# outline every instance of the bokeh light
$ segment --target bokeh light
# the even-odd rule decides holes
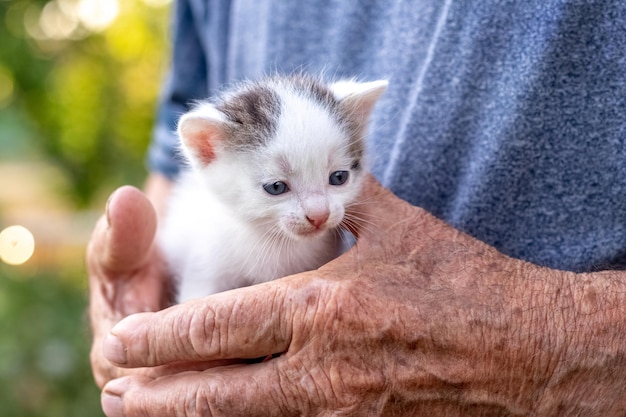
[[[164,7],[169,5],[172,1],[173,0],[143,0],[144,3],[149,6],[154,7]]]
[[[63,39],[70,38],[77,29],[79,23],[71,7],[62,5],[68,2],[56,1],[51,1],[45,5],[41,12],[39,21],[39,25],[44,36],[51,39]]]
[[[29,35],[33,38],[39,40],[76,40],[84,38],[92,32],[102,32],[113,24],[120,12],[118,0],[52,0],[45,4],[40,11],[36,5],[31,5],[24,15],[24,24]]]
[[[119,11],[119,5],[117,0],[81,0],[78,6],[78,16],[80,20],[87,29],[97,32],[105,29],[111,25],[118,15]]]
[[[8,227],[1,232],[0,233],[0,258],[6,263],[12,265],[19,265],[24,263],[31,257],[34,252],[35,242],[32,233],[25,227],[18,225]]]

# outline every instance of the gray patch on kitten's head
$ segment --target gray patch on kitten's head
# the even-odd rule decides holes
[[[347,110],[341,106],[341,101],[337,99],[332,91],[327,84],[320,79],[306,74],[293,74],[288,76],[280,78],[279,82],[292,87],[294,91],[318,103],[329,112],[346,132],[350,139],[348,150],[349,154],[354,160],[354,169],[360,169],[359,163],[365,152],[365,143],[363,135],[362,123],[354,118]]]
[[[328,86],[319,79],[305,74],[294,74],[285,77],[281,80],[283,84],[291,87],[295,92],[313,100],[317,102],[324,107],[334,112],[338,109],[339,102],[338,101]]]
[[[248,83],[242,91],[229,95],[222,101],[216,104],[216,108],[226,116],[231,123],[228,128],[229,139],[227,145],[236,149],[255,149],[265,144],[275,133],[281,111],[280,100],[276,92],[270,88],[259,83]]]
[[[276,89],[284,89],[304,97],[317,103],[328,111],[346,133],[349,138],[348,152],[354,160],[354,169],[358,169],[359,163],[365,152],[362,123],[354,118],[335,96],[327,84],[318,78],[304,74],[293,74],[293,75],[269,77],[255,82],[248,82],[226,94],[216,103],[216,108],[225,115],[230,122],[227,129],[228,139],[226,146],[234,150],[253,150],[266,144],[271,137],[275,135],[281,111],[281,102],[279,94]]]

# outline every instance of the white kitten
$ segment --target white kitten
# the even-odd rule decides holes
[[[266,281],[319,267],[341,253],[342,245],[339,231],[347,206],[355,202],[364,176],[365,133],[372,108],[387,86],[387,81],[364,83],[345,81],[327,85],[316,79],[299,75],[273,78],[243,84],[224,94],[214,102],[205,102],[181,117],[178,127],[182,150],[192,168],[190,172],[183,174],[175,187],[164,223],[160,229],[158,242],[178,283],[178,301]]]

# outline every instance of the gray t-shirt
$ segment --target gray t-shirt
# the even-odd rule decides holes
[[[353,77],[366,81],[384,78],[390,81],[389,89],[377,106],[372,121],[370,139],[373,174],[397,195],[512,256],[555,268],[579,271],[626,266],[626,2],[567,0],[484,1],[420,0],[394,1],[319,0],[315,2],[282,0],[180,0],[176,5],[174,23],[174,49],[170,75],[164,87],[154,139],[149,154],[151,168],[172,177],[177,174],[174,127],[178,117],[194,99],[209,97],[225,85],[241,79],[294,71],[323,72],[330,78]]]

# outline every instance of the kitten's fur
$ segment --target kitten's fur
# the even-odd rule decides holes
[[[213,102],[203,102],[180,119],[178,129],[182,150],[193,170],[181,177],[174,190],[166,217],[159,233],[159,244],[178,283],[178,302],[317,268],[340,254],[342,246],[338,230],[344,218],[346,207],[355,202],[364,176],[365,133],[370,112],[387,85],[386,81],[363,83],[348,81],[326,84],[314,78],[300,75],[275,77],[239,85]]]

